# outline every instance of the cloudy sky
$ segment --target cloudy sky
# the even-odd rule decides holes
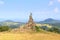
[[[48,18],[51,18],[60,20],[60,0],[0,0],[0,20],[4,19],[8,20],[7,19],[9,20],[13,20],[18,21],[18,20],[23,22],[28,20],[30,13],[31,11],[33,16],[34,21],[41,21]]]

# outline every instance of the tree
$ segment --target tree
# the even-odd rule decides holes
[[[48,30],[48,31],[58,33],[60,33],[60,29],[55,27],[53,27]]]
[[[35,29],[38,33],[40,31],[40,27],[36,26],[35,25]]]
[[[0,32],[7,31],[9,30],[9,27],[7,26],[0,26]]]

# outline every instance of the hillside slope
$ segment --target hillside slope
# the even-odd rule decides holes
[[[27,33],[0,33],[0,40],[60,40],[60,34],[48,33],[31,33],[33,34]]]
[[[51,18],[49,18],[43,21],[38,22],[38,23],[43,24],[48,24],[53,26],[56,27],[60,28],[60,20],[56,20]]]

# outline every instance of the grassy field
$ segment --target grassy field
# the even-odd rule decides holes
[[[6,33],[0,33],[0,40],[60,40],[60,34],[50,33],[31,33],[33,34],[29,33],[10,33],[4,32]]]

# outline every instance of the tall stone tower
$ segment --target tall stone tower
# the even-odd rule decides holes
[[[35,22],[34,22],[32,17],[32,13],[30,13],[29,19],[27,23],[23,26],[22,26],[19,28],[12,30],[14,32],[27,32],[36,31],[35,26],[36,26]]]
[[[32,22],[31,23],[33,22],[32,13],[31,13],[29,17],[29,19],[28,23]]]
[[[24,28],[29,30],[30,29],[35,30],[35,26],[36,26],[35,22],[34,22],[32,17],[32,13],[30,13],[28,24],[27,22]]]

